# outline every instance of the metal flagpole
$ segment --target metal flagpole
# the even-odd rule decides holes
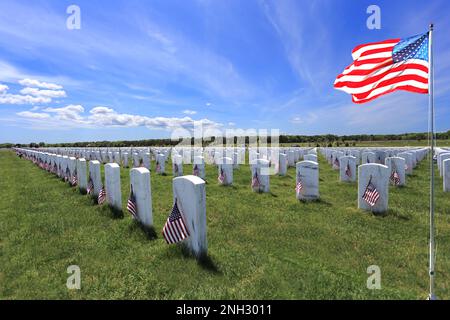
[[[431,138],[430,143],[431,146],[430,151],[430,204],[429,223],[430,227],[429,254],[429,271],[430,283],[428,300],[437,300],[434,290],[435,262],[435,244],[434,205],[434,132],[434,110],[433,87],[434,83],[433,79],[434,75],[433,56],[432,34],[433,30],[433,24],[431,23],[429,27],[429,64],[430,68],[429,75],[429,96],[430,134]]]

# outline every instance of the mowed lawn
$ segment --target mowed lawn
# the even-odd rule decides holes
[[[207,216],[209,259],[199,262],[183,253],[179,246],[166,244],[160,233],[172,206],[172,175],[162,176],[151,174],[154,225],[158,237],[154,240],[135,224],[126,212],[123,218],[114,217],[107,206],[94,206],[92,200],[55,177],[9,151],[0,151],[0,299],[425,299],[428,291],[428,165],[425,159],[407,180],[407,186],[400,189],[390,188],[389,211],[384,217],[357,210],[357,185],[338,182],[338,174],[320,157],[320,202],[304,203],[295,200],[295,168],[290,168],[286,177],[271,176],[271,194],[254,194],[250,188],[250,168],[246,165],[234,171],[234,187],[217,186],[217,168],[207,165]],[[442,178],[436,178],[437,257],[436,292],[440,299],[450,299],[450,193],[442,193]],[[66,286],[68,265],[78,265],[81,270],[81,290],[68,290]],[[378,265],[381,269],[381,290],[369,290],[366,286],[369,265]],[[129,190],[129,169],[122,169],[122,194],[124,209]],[[184,165],[184,173],[191,173],[191,165]]]

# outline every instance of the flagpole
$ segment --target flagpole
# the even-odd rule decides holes
[[[435,291],[435,255],[435,234],[434,211],[434,164],[433,160],[434,154],[434,101],[433,97],[434,91],[433,87],[434,83],[433,79],[434,75],[433,54],[432,36],[433,30],[433,23],[431,23],[429,27],[429,63],[430,67],[429,80],[429,96],[430,134],[431,138],[430,143],[430,181],[430,203],[429,224],[430,228],[429,253],[429,271],[430,283],[428,300],[436,300]]]

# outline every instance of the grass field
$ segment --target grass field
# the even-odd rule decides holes
[[[183,253],[179,247],[166,245],[160,233],[172,205],[172,176],[151,175],[154,222],[158,237],[152,240],[134,223],[128,213],[122,218],[114,218],[107,206],[93,206],[93,201],[55,177],[9,151],[0,151],[0,299],[299,299],[425,299],[428,288],[428,177],[426,160],[420,164],[403,189],[390,189],[389,212],[383,216],[375,216],[357,209],[357,184],[338,183],[338,174],[320,157],[320,202],[303,203],[296,200],[294,190],[295,169],[290,168],[286,177],[271,177],[271,194],[256,194],[250,191],[250,167],[244,166],[234,172],[234,187],[217,186],[217,169],[207,165],[207,213],[209,260],[201,263]],[[442,179],[436,180],[437,244],[436,294],[442,299],[450,299],[450,195],[442,192]],[[81,290],[66,289],[67,267],[73,263],[81,268]],[[367,266],[374,264],[381,268],[381,290],[367,290]],[[123,204],[125,204],[129,189],[129,170],[121,169]],[[191,172],[191,167],[185,164],[184,172]]]

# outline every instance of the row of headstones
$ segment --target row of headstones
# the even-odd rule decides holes
[[[444,192],[450,192],[450,149],[442,148],[436,148],[435,151],[435,155],[439,172],[440,175],[443,179],[443,188]]]
[[[103,187],[100,167],[101,163],[96,160],[89,161],[89,175],[87,171],[87,163],[85,159],[65,156],[17,148],[15,151],[36,163],[42,168],[54,173],[63,179],[66,171],[72,176],[77,175],[77,184],[81,192],[85,193],[88,187],[87,176],[92,184],[92,195],[96,200],[103,188],[107,203],[116,210],[122,211],[122,200],[120,174],[120,166],[116,163],[109,163],[105,165],[105,187]],[[173,189],[174,209],[176,203],[178,212],[183,216],[184,227],[188,229],[181,241],[197,258],[207,254],[206,219],[206,196],[205,181],[194,175],[173,178]],[[130,197],[127,204],[128,208],[132,196],[135,215],[134,218],[146,228],[153,228],[152,198],[151,193],[150,171],[143,167],[130,169]],[[173,217],[173,209],[164,228],[162,233],[179,232],[166,226]],[[168,235],[164,237],[168,243],[177,237]],[[58,169],[53,171],[54,167]]]

